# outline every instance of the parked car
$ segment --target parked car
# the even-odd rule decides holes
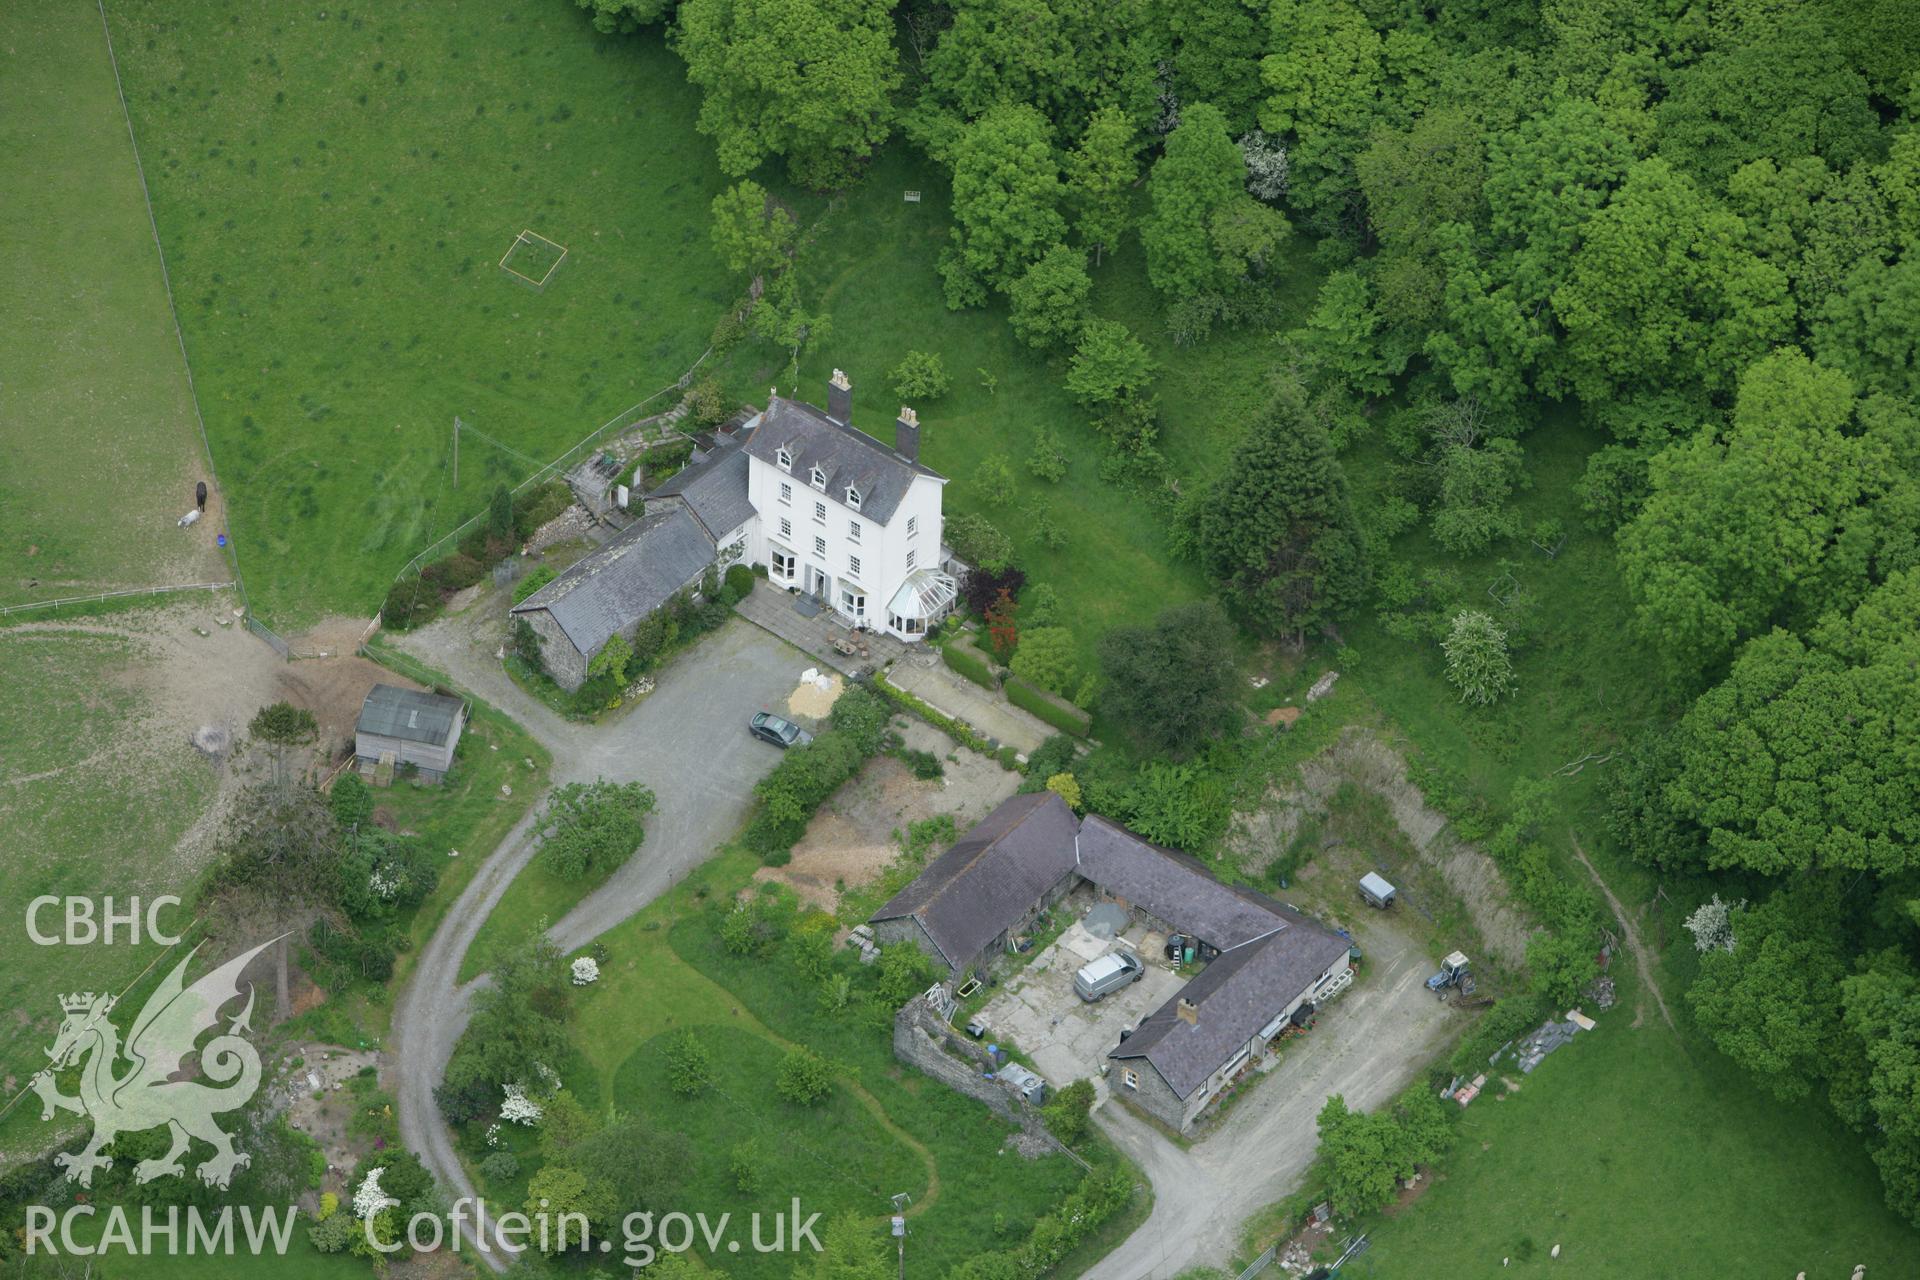
[[[1116,949],[1084,966],[1075,974],[1074,983],[1076,992],[1084,1002],[1096,1002],[1106,995],[1139,979],[1144,973],[1144,963],[1130,951]]]
[[[783,749],[807,744],[813,741],[813,735],[792,722],[768,713],[763,712],[754,714],[750,722],[750,731],[754,736]]]

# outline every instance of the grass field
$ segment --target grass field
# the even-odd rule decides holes
[[[1411,1210],[1372,1226],[1373,1248],[1342,1274],[1391,1280],[1444,1276],[1451,1280],[1555,1274],[1697,1278],[1809,1275],[1810,1280],[1842,1280],[1861,1262],[1872,1277],[1920,1274],[1920,1237],[1883,1206],[1878,1176],[1858,1142],[1820,1104],[1782,1105],[1762,1096],[1749,1077],[1693,1036],[1672,1036],[1649,1005],[1643,1026],[1630,1028],[1631,1013],[1622,1009],[1545,1061],[1509,1100],[1483,1096],[1459,1120],[1460,1141],[1442,1176]],[[1623,965],[1620,994],[1629,1007],[1639,991]],[[1669,996],[1680,988],[1669,972],[1663,979]],[[1555,1243],[1563,1247],[1558,1262],[1547,1256]]]
[[[214,796],[215,774],[190,751],[173,749],[138,730],[154,709],[153,695],[138,681],[144,659],[141,643],[129,637],[83,630],[0,627],[0,779],[0,868],[8,882],[6,921],[0,929],[0,1009],[10,1030],[0,1049],[0,1107],[10,1101],[58,1027],[63,983],[123,986],[162,950],[149,944],[75,948],[34,945],[25,928],[25,905],[39,895],[115,896],[123,906],[128,896],[186,892],[170,850]],[[12,1151],[39,1129],[37,1101],[28,1099],[0,1121],[0,1151]],[[57,907],[39,921],[42,932],[61,932]],[[169,929],[182,923],[178,913],[161,919]],[[76,955],[85,955],[84,974],[75,977]]]
[[[703,350],[730,288],[708,244],[708,204],[721,185],[709,142],[692,128],[697,101],[659,37],[601,38],[572,4],[522,0],[253,9],[221,0],[114,0],[108,8],[214,451],[231,506],[231,526],[255,606],[283,632],[331,611],[372,612],[401,563],[483,505],[496,482],[521,478],[609,418],[679,376]],[[567,258],[543,293],[530,290],[497,267],[523,229],[567,246]],[[457,492],[448,469],[454,415],[516,452],[464,436]]]
[[[98,9],[86,0],[48,0],[0,8],[0,142],[6,198],[0,201],[0,241],[11,246],[15,269],[0,296],[0,328],[9,338],[0,365],[0,421],[6,461],[0,472],[0,605],[134,586],[228,579],[209,526],[179,533],[172,524],[193,502],[193,482],[204,475],[205,459],[124,118],[116,92]]]

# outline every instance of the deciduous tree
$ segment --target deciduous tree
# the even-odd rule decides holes
[[[697,127],[715,139],[722,170],[743,177],[772,156],[784,156],[795,182],[821,190],[845,182],[889,135],[893,114],[890,97],[901,81],[892,39],[891,5],[884,0],[683,0],[672,40],[687,66],[688,79],[704,91]]]
[[[986,289],[1005,290],[1067,233],[1060,209],[1063,191],[1048,123],[1038,110],[1022,102],[995,106],[963,130],[953,149],[953,242],[940,261],[949,306],[955,308],[983,303]]]

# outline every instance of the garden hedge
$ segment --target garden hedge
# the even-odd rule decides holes
[[[999,689],[999,683],[986,656],[967,642],[956,637],[946,642],[942,650],[943,659],[948,667],[975,683],[990,689]]]
[[[1065,700],[1040,689],[1018,676],[1010,676],[1005,684],[1005,691],[1008,698],[1014,705],[1028,711],[1054,727],[1078,737],[1086,737],[1090,733],[1092,718],[1090,714]]]

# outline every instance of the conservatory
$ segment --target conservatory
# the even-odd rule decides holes
[[[928,569],[920,569],[909,574],[893,597],[888,607],[888,630],[906,639],[920,639],[948,613],[957,597],[956,579],[946,573]]]

